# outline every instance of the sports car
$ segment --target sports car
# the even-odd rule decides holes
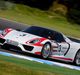
[[[10,28],[8,28],[4,29],[0,35],[0,44],[2,48],[4,48],[20,51],[30,53],[37,55],[39,55],[44,58],[46,59],[49,58],[55,59],[67,62],[73,62],[77,65],[80,65],[80,43],[77,43],[72,41],[67,37],[63,34],[54,30],[49,29],[41,27],[35,26],[31,26],[29,27],[25,28],[27,29],[21,30],[21,31]]]

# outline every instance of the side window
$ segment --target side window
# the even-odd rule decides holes
[[[64,38],[61,33],[56,32],[54,38],[55,41],[61,43],[61,42],[65,42]]]
[[[52,32],[49,30],[45,30],[47,29],[43,30],[41,36],[47,38],[51,40],[52,38]]]
[[[48,38],[50,32],[48,30],[44,30],[42,33],[42,36]]]

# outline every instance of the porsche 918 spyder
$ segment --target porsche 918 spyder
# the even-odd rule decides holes
[[[21,51],[34,54],[39,55],[43,56],[42,57],[46,59],[46,58],[50,58],[64,61],[69,62],[74,62],[76,65],[80,65],[80,43],[77,43],[72,41],[67,37],[65,35],[54,30],[49,29],[41,27],[35,26],[31,26],[29,27],[28,27],[25,29],[21,31],[16,30],[11,28],[8,28],[4,29],[0,35],[0,44],[2,48],[12,49],[14,50]]]

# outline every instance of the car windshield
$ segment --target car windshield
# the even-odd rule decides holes
[[[25,32],[36,35],[42,37],[48,38],[49,32],[49,30],[45,28],[34,26],[30,26],[32,27],[29,27],[26,29],[22,31]]]

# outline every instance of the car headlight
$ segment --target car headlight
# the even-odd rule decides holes
[[[40,42],[40,39],[36,39],[29,42],[30,43],[34,44]]]
[[[2,33],[3,36],[7,34],[8,33],[4,30]]]
[[[5,28],[7,29],[3,30],[2,35],[4,36],[10,32],[11,31],[13,30],[10,28]]]

